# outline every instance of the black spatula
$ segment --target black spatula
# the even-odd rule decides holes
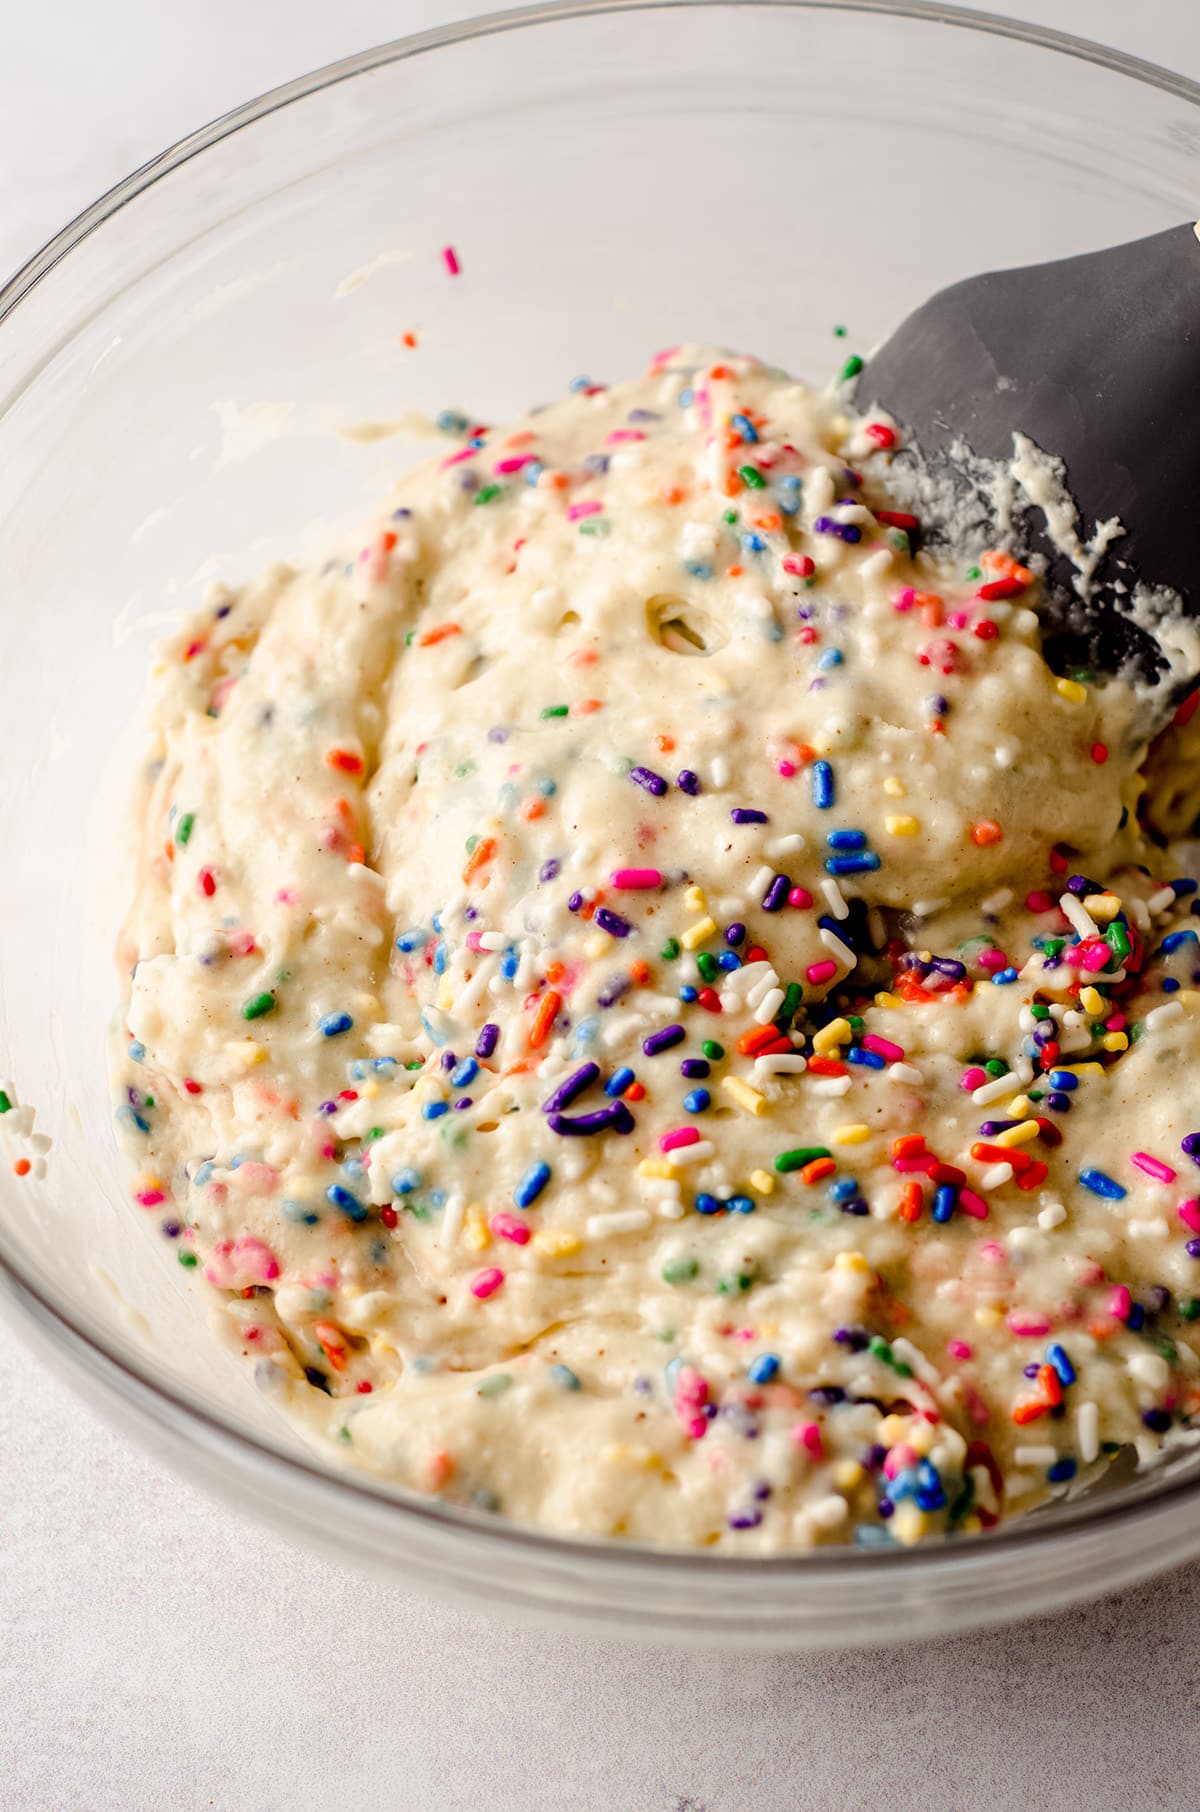
[[[1059,457],[1087,539],[1093,524],[1118,516],[1124,531],[1100,558],[1081,598],[1076,570],[1049,539],[1044,512],[1031,508],[1014,527],[1014,552],[1046,566],[1047,656],[1059,672],[1136,673],[1164,717],[1200,677],[1200,658],[1177,646],[1180,624],[1200,617],[1200,239],[1190,223],[1129,244],[1069,259],[972,277],[934,296],[910,316],[868,363],[855,388],[856,407],[883,406],[905,427],[911,444],[899,457],[895,479],[908,480],[923,497],[922,519],[933,536],[953,542],[971,519],[981,534],[991,507],[976,466],[962,455],[962,442],[979,460],[1008,462],[1019,432],[1047,454]]]

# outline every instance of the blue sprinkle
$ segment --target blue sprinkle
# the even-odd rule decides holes
[[[754,426],[746,415],[741,413],[735,413],[730,418],[732,426],[736,427],[743,442],[748,443],[756,443],[760,440],[758,433]]]
[[[1170,955],[1187,943],[1200,943],[1200,936],[1193,928],[1186,928],[1172,933],[1164,938],[1160,947],[1160,955]]]
[[[612,1098],[618,1098],[631,1083],[636,1080],[636,1072],[628,1066],[621,1066],[612,1076],[604,1086],[604,1093]]]
[[[440,913],[435,912],[432,916],[431,923],[433,930],[439,934],[443,932],[443,923]]]
[[[1191,878],[1179,878],[1168,883],[1172,888],[1178,899],[1196,893],[1198,884],[1196,880]]]
[[[1062,1457],[1055,1461],[1047,1471],[1047,1481],[1053,1483],[1066,1482],[1076,1475],[1077,1467],[1076,1461],[1069,1457]]]
[[[424,1104],[421,1110],[423,1118],[429,1122],[445,1115],[449,1110],[448,1103],[443,1100],[435,1100]]]
[[[682,1003],[687,1004],[693,1003],[698,998],[698,991],[692,984],[683,984],[679,990],[679,998]]]
[[[549,1371],[551,1377],[560,1388],[570,1391],[578,1391],[581,1387],[580,1380],[570,1367],[562,1363],[555,1363],[550,1366]]]
[[[876,852],[862,852],[857,854],[836,855],[828,857],[825,861],[824,866],[827,873],[834,877],[878,870],[881,865],[881,858]],[[1015,980],[1016,971],[1012,973]]]
[[[1125,1198],[1128,1190],[1106,1174],[1094,1168],[1087,1168],[1080,1172],[1079,1182],[1092,1193],[1105,1199],[1118,1200]]]
[[[452,1071],[450,1077],[451,1084],[456,1087],[466,1087],[479,1073],[479,1065],[473,1057],[465,1057]]]
[[[1126,1319],[1126,1325],[1134,1332],[1140,1331],[1144,1324],[1146,1311],[1142,1303],[1133,1303]]]
[[[391,1188],[395,1194],[404,1195],[410,1193],[420,1186],[422,1180],[420,1172],[412,1167],[406,1167],[396,1174],[391,1180]]]
[[[817,761],[812,768],[812,798],[814,806],[818,809],[829,809],[834,801],[834,778],[832,766],[826,761]]]
[[[840,1205],[842,1212],[860,1217],[868,1215],[870,1211],[868,1202],[862,1197],[856,1195]]]
[[[1079,1078],[1075,1073],[1066,1070],[1054,1069],[1049,1072],[1049,1082],[1053,1089],[1069,1093],[1075,1092],[1079,1085]]]
[[[821,654],[816,664],[818,670],[825,671],[835,668],[843,664],[844,658],[842,651],[832,647]]]
[[[840,828],[827,833],[826,842],[829,848],[836,851],[857,851],[866,848],[867,834],[861,830],[849,828]]]
[[[353,1022],[351,1015],[345,1012],[327,1014],[320,1019],[318,1028],[324,1037],[330,1038],[343,1034],[352,1028]]]
[[[513,950],[507,950],[502,958],[500,968],[501,977],[506,980],[511,980],[515,977],[519,964],[519,957],[517,952]]]
[[[846,1053],[846,1060],[851,1063],[876,1070],[883,1070],[886,1066],[886,1060],[878,1053],[855,1046],[851,1046]]]
[[[699,1114],[705,1111],[711,1104],[711,1096],[708,1090],[703,1088],[697,1088],[686,1095],[683,1100],[683,1105],[686,1111],[691,1114]]]
[[[149,1132],[149,1124],[132,1106],[123,1105],[116,1110],[115,1118],[120,1122],[133,1125],[144,1134]]]
[[[752,1197],[741,1194],[730,1196],[725,1203],[728,1212],[743,1215],[755,1212],[756,1204]]]
[[[931,1218],[938,1223],[945,1223],[951,1218],[957,1199],[957,1188],[951,1184],[943,1184],[936,1189]]]
[[[1014,967],[1010,966],[993,974],[992,981],[994,985],[1009,985],[1017,981],[1019,977],[1019,971]]]
[[[128,1053],[131,1059],[139,1063],[143,1061],[146,1053],[144,1044],[138,1041],[132,1041],[128,1047]]]
[[[354,1222],[360,1223],[367,1220],[368,1210],[355,1195],[341,1185],[335,1183],[328,1186],[326,1190],[326,1198],[329,1203],[343,1212]]]
[[[439,940],[434,952],[433,969],[434,974],[439,976],[445,973],[447,965],[447,949],[444,940]]]
[[[550,1180],[552,1168],[544,1161],[538,1161],[532,1165],[519,1182],[514,1192],[514,1200],[517,1206],[527,1210],[543,1191]]]
[[[727,950],[720,953],[717,958],[718,967],[724,971],[731,972],[741,968],[741,960],[734,950]]]
[[[708,1192],[700,1192],[695,1196],[694,1203],[695,1210],[702,1215],[712,1215],[721,1211],[722,1204],[716,1196]]]
[[[1068,1387],[1076,1381],[1076,1372],[1064,1348],[1056,1343],[1048,1347],[1046,1355],[1047,1361],[1053,1368],[1063,1386]]]
[[[701,580],[710,580],[713,576],[713,568],[709,563],[698,560],[691,560],[684,563],[686,571],[692,576]]]
[[[686,387],[680,391],[677,399],[677,403],[680,408],[686,408],[691,406],[694,401],[694,392],[690,387]]]
[[[446,1045],[446,1034],[434,1021],[430,1020],[423,1008],[419,1012],[419,1018],[423,1028],[436,1046],[440,1047]]]
[[[359,1178],[365,1175],[366,1168],[359,1157],[350,1157],[345,1160],[342,1166],[344,1174],[352,1178]]]
[[[777,1354],[765,1353],[757,1356],[749,1365],[747,1375],[751,1382],[757,1384],[768,1384],[778,1375],[781,1363]]]
[[[1170,977],[1164,977],[1161,983],[1162,992],[1169,994],[1179,991],[1181,985],[1177,978]]]
[[[544,463],[534,458],[524,467],[524,478],[527,485],[535,488],[545,468]]]
[[[552,779],[547,777],[542,779],[537,782],[537,790],[545,797],[550,797],[554,796],[557,790],[556,782]]]
[[[194,1187],[205,1187],[209,1181],[215,1167],[212,1160],[205,1160],[197,1169],[192,1180]]]
[[[764,551],[766,544],[764,538],[756,532],[751,531],[742,534],[740,538],[741,544],[746,551],[754,553]]]
[[[314,1225],[318,1223],[319,1215],[305,1204],[291,1199],[284,1199],[281,1204],[281,1213],[285,1219],[296,1224]]]
[[[849,1199],[857,1193],[858,1189],[857,1181],[851,1178],[841,1178],[832,1183],[829,1187],[828,1194],[833,1202],[840,1203]]]

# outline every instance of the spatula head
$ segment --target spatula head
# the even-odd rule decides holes
[[[858,408],[883,407],[903,425],[910,439],[895,476],[921,485],[927,531],[952,544],[970,522],[982,533],[992,508],[973,460],[1009,463],[1017,433],[1062,462],[1085,542],[1096,525],[1118,517],[1123,531],[1099,556],[1086,586],[1047,528],[1046,513],[1035,505],[1013,526],[1014,551],[1045,566],[1048,658],[1058,670],[1133,675],[1149,687],[1164,715],[1200,678],[1200,535],[1200,241],[1189,223],[1139,241],[1066,260],[975,276],[941,292],[915,311],[868,363],[854,390]]]

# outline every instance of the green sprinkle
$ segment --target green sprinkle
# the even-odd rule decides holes
[[[728,509],[723,514],[723,519],[726,524],[733,525],[737,523],[738,519],[738,514],[736,510]]]
[[[1200,1298],[1183,1298],[1178,1301],[1178,1308],[1181,1319],[1190,1323],[1200,1318]]]
[[[611,522],[605,517],[594,517],[579,523],[579,534],[604,539],[611,533]]]
[[[827,1148],[821,1147],[812,1148],[796,1148],[778,1155],[774,1160],[775,1168],[778,1172],[785,1174],[798,1170],[813,1161],[829,1158],[831,1154]]]
[[[194,1252],[187,1250],[180,1250],[177,1255],[179,1264],[185,1268],[195,1268],[198,1264],[198,1260],[197,1256]]]
[[[753,489],[763,489],[766,485],[766,481],[760,471],[752,465],[748,464],[738,468],[738,475],[747,487]]]
[[[845,325],[839,324],[835,324],[832,329],[833,337],[842,338],[846,337],[848,331]]]
[[[699,952],[696,957],[697,967],[702,978],[707,983],[711,983],[720,973],[715,956],[707,952]]]
[[[660,952],[661,959],[670,962],[676,960],[680,954],[681,946],[675,938],[668,938]]]
[[[501,484],[489,484],[480,488],[475,497],[475,506],[485,505],[491,502],[503,494],[504,488]]]
[[[788,1026],[799,1008],[803,997],[803,990],[798,983],[788,983],[785,989],[784,999],[775,1017],[774,1023],[778,1026]]]
[[[176,830],[176,842],[178,846],[182,847],[187,845],[191,836],[195,820],[195,814],[190,812],[184,814],[179,820]]]
[[[665,1344],[672,1343],[676,1338],[676,1331],[672,1328],[665,1328],[658,1331],[656,1338],[661,1342]]]
[[[424,1067],[424,1061],[419,1059],[415,1060],[407,1061],[404,1066],[407,1071],[419,1070]]]
[[[0,1114],[8,1113],[12,1108],[12,1103],[10,1098],[4,1090],[0,1088]]]
[[[276,1005],[276,998],[273,992],[268,991],[252,996],[244,1002],[241,1008],[241,1016],[251,1022],[272,1012]]]
[[[1048,938],[1042,946],[1043,956],[1052,958],[1060,955],[1066,944],[1066,938]]]
[[[501,1395],[511,1387],[514,1381],[512,1375],[505,1372],[501,1372],[484,1379],[477,1388],[476,1394],[481,1397],[489,1398]]]
[[[976,566],[972,566],[966,569],[966,577],[971,580],[977,580],[982,577],[982,571],[980,567]]]
[[[734,1273],[719,1279],[716,1288],[718,1294],[725,1295],[732,1295],[746,1293],[753,1287],[754,1279],[747,1273]]]
[[[1155,1349],[1162,1358],[1172,1365],[1178,1360],[1178,1350],[1175,1344],[1167,1338],[1154,1343]]]
[[[365,1143],[371,1143],[384,1136],[384,1130],[380,1127],[374,1127],[368,1130]]]
[[[1118,920],[1114,920],[1109,926],[1106,936],[1106,940],[1115,955],[1123,959],[1130,953],[1132,945],[1125,925]]]
[[[1032,1102],[1039,1102],[1045,1098],[1044,1090],[1027,1090],[1027,1099]]]
[[[1050,1018],[1050,1009],[1045,1005],[1041,1003],[1033,1003],[1030,1008],[1031,1015],[1037,1020],[1044,1020]]]
[[[539,713],[539,718],[543,720],[566,717],[569,712],[569,705],[563,704],[543,707]]]
[[[151,1094],[144,1097],[143,1106],[147,1108],[153,1108],[155,1105],[155,1099]]]
[[[704,1040],[701,1047],[702,1054],[711,1061],[719,1061],[725,1057],[724,1047],[718,1042],[714,1040]]]
[[[1005,1076],[1009,1073],[1009,1065],[1004,1059],[987,1059],[984,1067],[989,1076],[995,1079]]]
[[[847,1015],[847,1022],[855,1033],[861,1033],[864,1027],[864,1021],[860,1016],[852,1015]]]
[[[868,1347],[872,1355],[895,1372],[899,1377],[908,1378],[913,1375],[911,1366],[896,1358],[889,1343],[877,1334],[869,1339]]]
[[[660,1273],[664,1282],[671,1285],[686,1283],[692,1280],[698,1275],[700,1268],[698,1261],[691,1258],[682,1258],[665,1263]]]
[[[351,1432],[348,1425],[344,1424],[339,1428],[339,1436],[348,1443],[352,1440]]]
[[[405,640],[405,647],[411,646],[415,638],[415,631],[410,631],[406,633]]]
[[[857,355],[851,355],[845,362],[840,371],[838,381],[842,383],[846,382],[860,374],[864,368],[864,360]]]

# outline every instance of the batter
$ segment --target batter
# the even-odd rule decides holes
[[[1127,1442],[1148,1462],[1200,1409],[1200,1111],[1189,1105],[1200,1043],[1195,883],[1139,831],[1143,719],[1130,687],[1053,674],[1040,656],[1037,578],[999,549],[969,568],[916,552],[920,524],[887,503],[895,430],[750,359],[683,347],[612,390],[580,379],[565,400],[501,430],[447,416],[448,453],[403,481],[367,539],[310,571],[278,566],[238,591],[222,590],[172,639],[156,672],[137,896],[120,945],[129,987],[117,1065],[119,1121],[136,1160],[135,1200],[222,1300],[225,1327],[277,1403],[358,1466],[401,1485],[563,1532],[765,1555],[841,1538],[882,1544],[983,1527],[1081,1484]]]

